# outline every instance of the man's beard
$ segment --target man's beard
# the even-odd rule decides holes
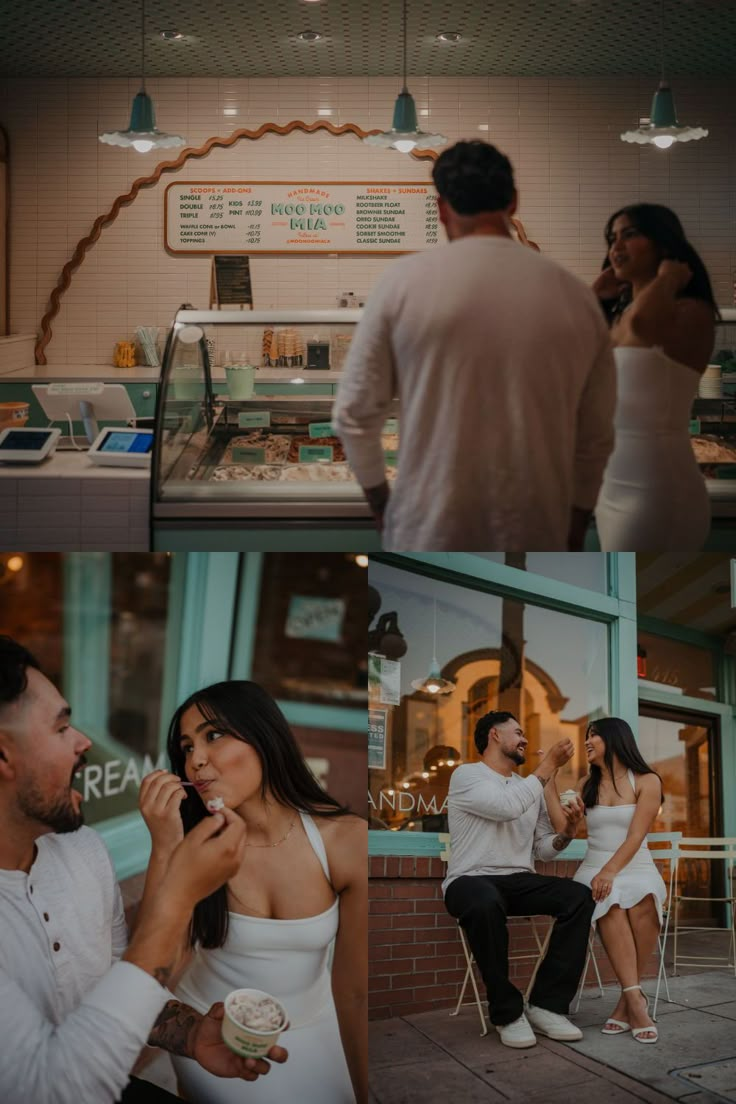
[[[73,807],[71,796],[64,798],[60,797],[53,801],[46,798],[38,786],[34,781],[29,781],[17,794],[19,809],[29,818],[41,823],[55,833],[61,834],[75,831],[84,824],[84,815],[82,809],[77,810]]]
[[[524,751],[518,748],[516,748],[506,753],[509,758],[517,765],[523,765],[526,761]]]

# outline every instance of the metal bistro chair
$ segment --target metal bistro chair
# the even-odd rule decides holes
[[[736,838],[710,838],[684,837],[679,842],[679,849],[675,864],[674,878],[675,888],[673,901],[674,917],[673,973],[677,972],[678,965],[711,968],[731,969],[736,977],[736,930],[733,911],[736,907],[736,886],[734,882],[734,869],[736,862]],[[724,862],[724,896],[686,895],[677,890],[680,865],[695,859],[710,862]],[[678,952],[678,938],[684,932],[694,932],[698,931],[711,932],[720,931],[729,933],[729,951],[727,957],[701,956]],[[727,907],[727,927],[715,928],[707,925],[679,924],[679,906],[684,901],[719,902]]]
[[[451,1017],[458,1015],[464,999],[469,981],[473,990],[475,1002],[481,1022],[481,1037],[488,1034],[487,1022],[474,971],[474,959],[462,928],[457,921],[457,927],[466,964],[466,970],[460,994],[454,1011],[450,1012]],[[520,953],[509,956],[509,962],[535,960],[535,966],[525,992],[525,1000],[527,999],[536,976],[537,969],[546,951],[552,928],[551,921],[543,939],[541,938],[538,923],[541,917],[529,915],[508,918],[512,920],[529,921],[537,947],[536,951]],[[450,857],[450,835],[442,832],[438,838],[443,847],[439,857],[443,861],[447,863]]]
[[[664,908],[665,920],[664,928],[658,936],[659,963],[656,988],[652,1011],[652,1018],[655,1022],[662,980],[664,982],[666,997],[661,998],[672,1004],[665,965],[666,942],[672,907],[673,894],[676,881],[676,864],[679,851],[679,845],[682,839],[682,831],[675,832],[655,832],[647,834],[647,842],[650,847],[652,859],[656,863],[669,863],[669,886]],[[665,845],[651,848],[652,844]]]

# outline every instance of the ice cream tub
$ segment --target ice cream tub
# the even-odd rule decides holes
[[[569,805],[574,802],[578,795],[575,789],[569,789],[560,794],[560,801],[563,806]]]
[[[277,1043],[281,1034],[289,1025],[287,1012],[278,1000],[264,991],[246,988],[233,991],[225,998],[222,1028],[222,1037],[227,1046],[238,1055],[248,1058],[262,1058],[273,1045]]]
[[[254,366],[248,365],[225,365],[225,372],[229,397],[233,400],[241,400],[251,398],[254,392],[255,372]]]

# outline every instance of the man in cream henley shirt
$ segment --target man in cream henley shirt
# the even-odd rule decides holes
[[[552,825],[543,794],[546,785],[554,786],[556,772],[573,756],[573,741],[564,738],[553,745],[527,779],[513,772],[513,766],[525,763],[527,741],[519,721],[508,711],[491,711],[478,720],[473,738],[481,761],[458,766],[451,777],[447,804],[451,851],[443,889],[445,906],[462,928],[486,986],[491,1021],[496,1027],[505,1046],[522,1047],[535,1045],[534,1029],[564,1042],[581,1038],[581,1031],[565,1018],[583,968],[594,903],[589,892],[580,892],[579,884],[567,878],[536,874],[532,859],[553,860],[561,854],[574,834],[583,809],[579,803],[552,813],[558,823],[558,832]],[[526,1014],[523,995],[509,978],[507,917],[537,915],[555,917],[546,953],[538,967]]]
[[[458,766],[451,778],[448,800],[448,820],[452,846],[447,875],[442,885],[443,895],[454,880],[463,875],[503,875],[534,871],[533,859],[552,861],[560,856],[552,844],[556,834],[547,814],[543,796],[545,788],[534,774],[526,779],[515,773],[506,779],[482,761]]]
[[[549,551],[580,548],[614,441],[615,369],[608,331],[598,302],[591,290],[557,263],[512,239],[508,220],[516,205],[511,168],[506,158],[485,142],[462,142],[442,154],[433,171],[440,196],[440,216],[452,241],[392,262],[372,292],[354,336],[333,412],[333,422],[382,532],[383,548],[392,551],[490,550]],[[390,493],[380,434],[397,397],[400,439],[397,476]],[[443,198],[447,158],[458,186]]]

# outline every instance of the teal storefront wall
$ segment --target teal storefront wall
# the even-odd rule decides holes
[[[258,613],[262,554],[229,552],[181,553],[171,556],[158,746],[159,755],[164,752],[168,722],[177,705],[197,688],[227,678],[250,678]],[[73,704],[76,720],[108,754],[130,756],[130,752],[105,737],[107,709],[106,695],[111,608],[110,559],[106,553],[88,553],[66,557],[64,581],[64,693]],[[120,815],[98,820],[93,825],[108,845],[119,880],[144,871],[151,849],[147,830],[137,810]],[[295,701],[279,701],[279,705],[292,726],[355,732],[365,731],[365,714],[363,710]]]
[[[736,797],[733,784],[736,779],[736,667],[732,656],[724,654],[721,642],[714,637],[645,618],[637,619],[635,555],[630,553],[606,553],[607,593],[601,593],[463,552],[377,557],[384,563],[445,581],[472,587],[480,592],[499,595],[600,622],[608,626],[609,690],[611,714],[626,718],[637,735],[640,697],[653,704],[672,705],[672,695],[665,691],[641,690],[637,676],[637,627],[712,650],[716,659],[718,702],[678,695],[677,706],[717,718],[720,730],[720,761],[716,767],[725,836],[736,836]],[[436,833],[370,830],[368,855],[438,857],[441,847]]]

